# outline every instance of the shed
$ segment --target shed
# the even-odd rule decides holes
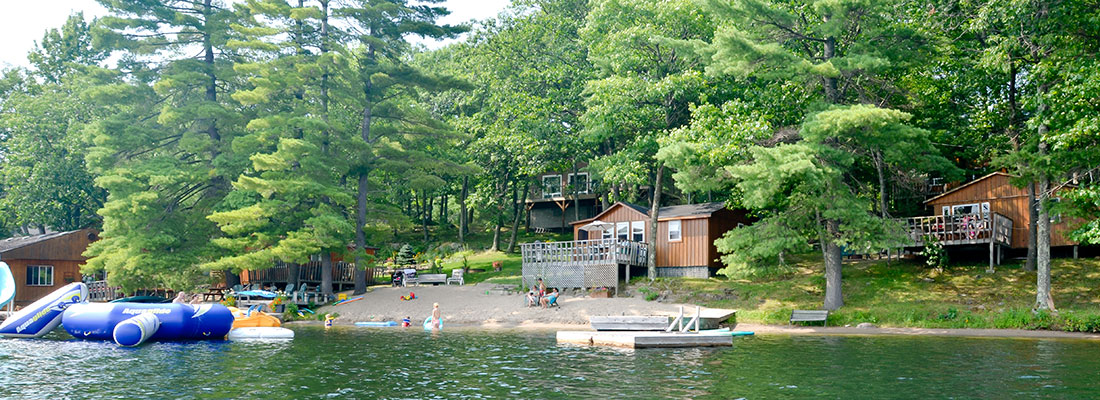
[[[749,224],[750,220],[745,210],[730,210],[721,202],[661,207],[658,214],[656,258],[658,277],[709,277],[722,266],[714,241],[740,224]],[[599,239],[580,227],[597,220],[613,224],[615,229],[603,231],[602,237],[646,243],[650,233],[650,217],[648,208],[625,202],[617,202],[606,210],[592,218],[572,222],[576,240]]]
[[[998,213],[1012,220],[1013,230],[1009,247],[1016,249],[1027,248],[1029,239],[1028,228],[1030,221],[1027,190],[1013,185],[1010,181],[1014,176],[1001,172],[994,172],[971,181],[944,193],[926,200],[925,204],[933,208],[933,213],[938,216],[983,213]],[[1055,215],[1052,225],[1051,234],[1051,246],[1068,246],[1078,244],[1065,237],[1071,229],[1068,223]]]
[[[27,305],[69,283],[82,281],[80,269],[87,259],[82,254],[90,243],[98,239],[97,232],[91,229],[83,229],[65,232],[56,232],[29,236],[17,237],[0,240],[0,260],[8,264],[16,284],[16,295],[14,301],[16,305]]]

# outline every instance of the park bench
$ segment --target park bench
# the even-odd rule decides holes
[[[421,283],[440,284],[446,284],[447,278],[447,274],[421,274],[414,278],[410,279],[408,283],[415,283],[418,287]]]
[[[789,321],[789,325],[795,322],[814,322],[819,321],[823,322],[824,326],[827,326],[827,322],[828,310],[793,310]]]

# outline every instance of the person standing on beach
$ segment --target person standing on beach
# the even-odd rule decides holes
[[[433,304],[432,319],[431,326],[434,331],[440,329],[441,313],[438,302]]]
[[[537,294],[539,298],[540,298],[546,295],[546,287],[541,277],[537,279],[537,287],[538,291]]]

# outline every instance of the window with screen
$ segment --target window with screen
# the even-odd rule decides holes
[[[629,240],[629,232],[630,226],[629,228],[630,222],[620,222],[616,224],[616,231],[617,239],[621,241],[625,241]]]
[[[543,198],[562,197],[562,179],[561,175],[548,175],[542,177],[543,185]]]
[[[668,222],[668,241],[673,242],[682,241],[681,220],[673,220]]]
[[[26,286],[53,286],[54,279],[53,266],[47,265],[33,265],[27,266],[26,273]]]
[[[645,240],[644,234],[645,230],[644,227],[645,221],[632,221],[631,240],[637,242],[644,242]]]

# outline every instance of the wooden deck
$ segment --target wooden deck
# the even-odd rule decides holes
[[[648,266],[649,247],[646,243],[623,241],[612,239],[533,243],[521,244],[522,274],[526,286],[532,286],[536,278],[543,278],[548,287],[571,288],[618,287],[618,266],[634,267],[638,266],[643,267]]]
[[[284,284],[292,282],[291,277],[290,266],[284,263],[278,263],[273,267],[260,270],[247,271],[247,283],[272,284]],[[355,269],[354,264],[345,262],[335,262],[333,266],[333,284],[341,289],[344,285],[353,286]],[[322,269],[319,261],[298,265],[298,281],[299,285],[304,283],[316,285],[321,283]],[[376,278],[382,274],[382,268],[369,268],[367,272],[367,281],[368,285],[374,284]]]
[[[695,333],[656,332],[646,331],[557,331],[556,338],[558,343],[629,348],[703,347],[726,346],[733,346],[733,337],[728,333],[709,333],[705,332]]]
[[[902,221],[907,230],[911,247],[923,247],[931,240],[935,240],[945,246],[988,244],[1010,246],[1012,238],[1013,224],[1012,220],[996,212],[984,214],[950,215],[943,215],[907,218]]]

